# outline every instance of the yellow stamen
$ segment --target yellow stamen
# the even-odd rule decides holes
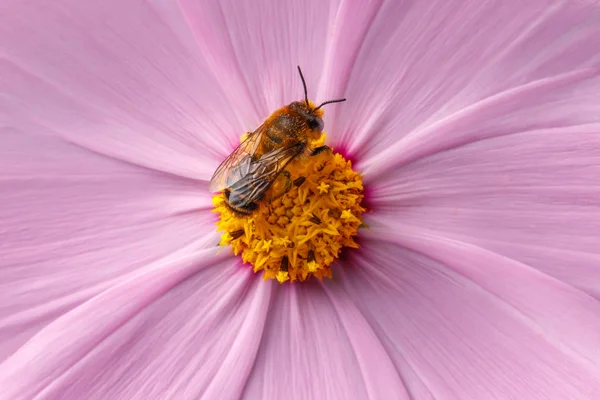
[[[330,265],[339,255],[343,247],[359,247],[353,239],[362,223],[361,216],[365,210],[360,204],[363,198],[362,177],[352,169],[351,163],[338,153],[324,151],[314,156],[298,157],[287,166],[286,170],[290,173],[293,184],[284,195],[268,193],[265,200],[259,202],[259,207],[250,215],[246,216],[235,213],[225,205],[223,193],[213,197],[214,211],[219,214],[218,231],[222,231],[220,245],[230,245],[234,254],[241,255],[243,262],[252,264],[254,272],[263,271],[263,279],[275,279],[281,283],[288,281],[303,281],[314,275],[318,278],[331,277]],[[324,144],[325,134],[310,146],[314,148]]]
[[[289,273],[286,271],[279,271],[277,274],[276,279],[281,283],[283,283],[289,280]],[[267,275],[262,275],[265,276]]]
[[[328,193],[328,191],[330,187],[330,185],[323,182],[321,182],[321,184],[316,188],[318,189],[320,194]]]

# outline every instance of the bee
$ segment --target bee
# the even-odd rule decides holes
[[[323,146],[312,149],[309,144],[320,137],[324,127],[322,107],[327,104],[341,102],[347,99],[342,99],[325,101],[315,108],[309,101],[306,84],[300,67],[298,67],[304,90],[304,101],[295,101],[275,111],[253,132],[222,162],[213,175],[210,182],[210,192],[224,191],[225,205],[238,214],[249,215],[258,208],[260,201],[264,199],[266,192],[281,174],[289,179],[290,175],[285,169],[288,164],[297,157],[305,157],[317,154],[329,147]]]

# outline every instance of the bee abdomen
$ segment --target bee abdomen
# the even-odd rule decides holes
[[[253,213],[258,207],[258,202],[248,202],[244,201],[241,197],[237,195],[229,189],[225,189],[224,193],[225,201],[225,205],[232,211],[239,214],[245,215],[249,215]]]

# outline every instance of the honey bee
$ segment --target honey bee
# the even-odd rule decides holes
[[[266,192],[280,175],[291,176],[285,169],[288,164],[297,157],[305,157],[317,154],[329,147],[310,148],[310,143],[320,137],[324,127],[322,107],[327,104],[341,102],[347,99],[342,99],[326,101],[315,107],[309,102],[306,84],[300,67],[298,67],[304,90],[304,101],[295,101],[275,111],[253,132],[222,162],[213,175],[210,182],[210,192],[224,191],[226,205],[235,212],[245,215],[249,215],[258,208],[259,202],[264,199]]]

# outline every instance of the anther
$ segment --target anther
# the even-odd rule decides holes
[[[328,216],[329,216],[335,219],[339,219],[341,216],[342,212],[338,209],[329,209],[328,212]]]
[[[287,255],[282,257],[279,269],[280,271],[287,272],[289,267],[289,262],[288,257]]]
[[[318,225],[322,223],[321,219],[316,215],[313,213],[312,212],[312,217],[308,220],[313,223]]]
[[[241,229],[229,233],[233,240],[237,239],[243,235],[244,235],[245,231],[242,229]]]

